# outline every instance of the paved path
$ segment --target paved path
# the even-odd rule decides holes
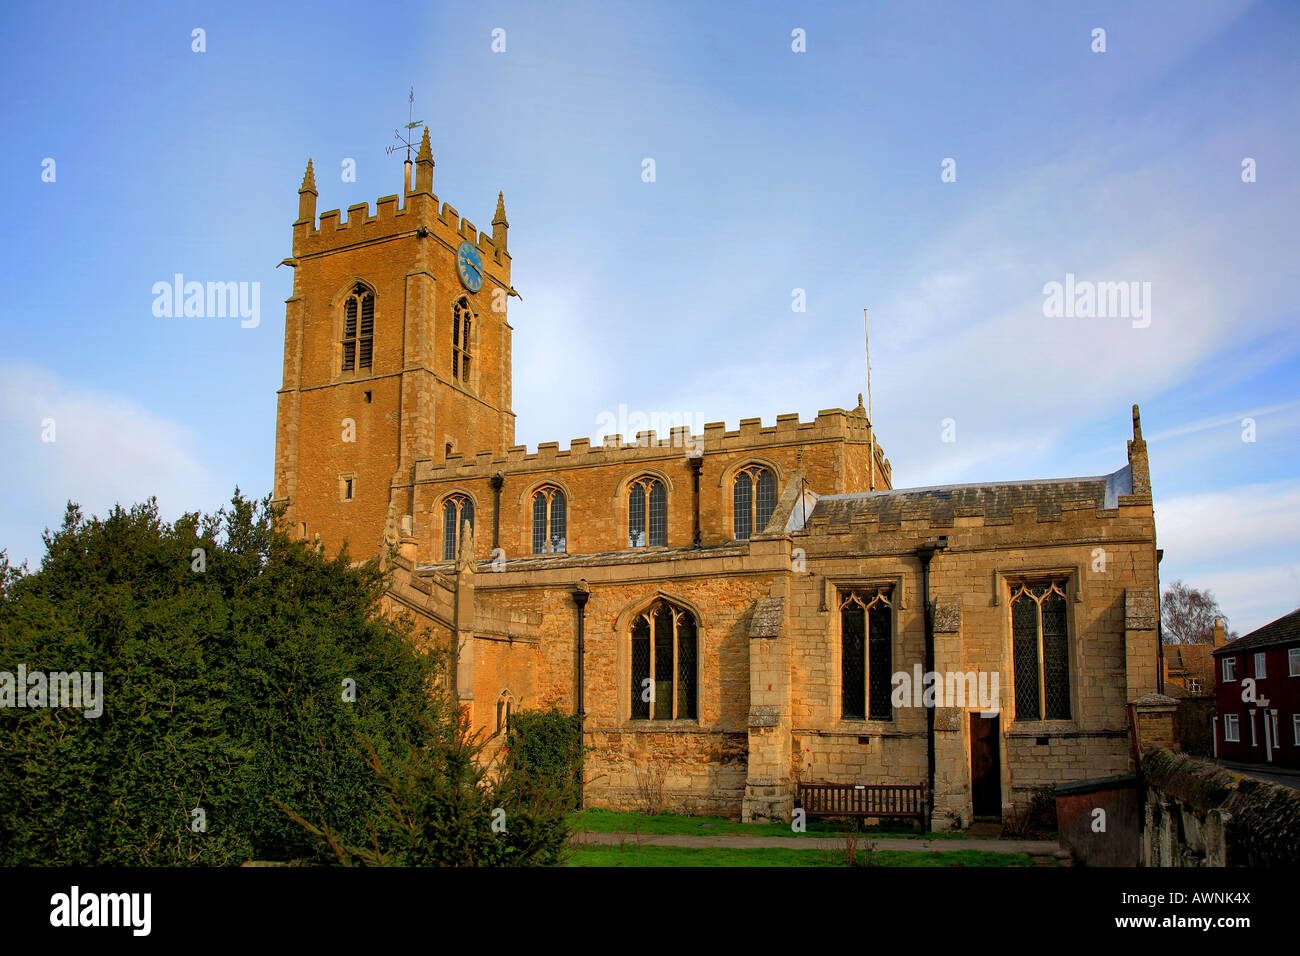
[[[832,850],[844,848],[844,838],[798,837],[762,837],[733,834],[700,835],[684,834],[648,834],[610,833],[585,831],[574,834],[571,842],[595,844],[616,845],[623,843],[660,846],[750,848],[772,848]],[[970,850],[1003,853],[1024,853],[1033,856],[1069,856],[1054,840],[1003,840],[981,839],[940,840],[876,837],[869,838],[877,850],[928,852]],[[858,846],[867,842],[865,836]]]
[[[1257,764],[1249,764],[1219,759],[1217,763],[1230,771],[1296,789],[1300,789],[1300,772],[1287,768],[1275,766],[1267,763]]]

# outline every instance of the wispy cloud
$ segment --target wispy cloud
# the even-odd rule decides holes
[[[1300,561],[1286,564],[1212,569],[1187,583],[1210,590],[1229,619],[1232,629],[1244,635],[1300,607]]]
[[[1202,419],[1182,425],[1146,437],[1149,442],[1156,442],[1185,436],[1229,425],[1240,426],[1244,419],[1249,418],[1256,419],[1294,408],[1300,407],[1300,400],[1246,410],[1238,413]]]
[[[1192,209],[1148,131],[1118,123],[1110,135],[1127,145],[1122,163],[1111,157],[1105,164],[1062,160],[985,202],[930,240],[893,284],[893,295],[872,307],[873,354],[882,442],[895,459],[925,473],[952,456],[938,444],[934,422],[949,416],[984,450],[965,456],[969,473],[948,478],[996,478],[1005,464],[1002,445],[1036,436],[1041,459],[1054,451],[1049,440],[1068,435],[1119,407],[1186,385],[1225,350],[1277,335],[1293,318],[1274,304],[1287,300],[1288,246],[1258,241],[1260,236],[1282,236],[1288,228],[1283,211],[1300,203],[1300,192],[1289,182],[1276,185],[1277,207],[1264,209],[1248,200]],[[1148,329],[1121,318],[1046,318],[1043,312],[1043,284],[1064,279],[1067,272],[1092,281],[1151,282],[1153,319]],[[1145,228],[1139,244],[1109,211],[1142,208]],[[1218,162],[1205,147],[1183,146],[1179,156],[1192,165]],[[1226,415],[1184,426],[1192,432],[1235,420]],[[837,378],[848,388],[862,374],[848,362]],[[1289,402],[1256,408],[1256,415],[1269,415],[1300,404]],[[1062,223],[1059,233],[1044,236],[1045,221]],[[1177,430],[1151,436],[1158,440],[1183,434]]]
[[[1157,500],[1155,510],[1160,543],[1168,559],[1188,564],[1209,564],[1245,554],[1259,554],[1275,548],[1290,549],[1292,560],[1300,560],[1300,481],[1295,479]]]
[[[1160,571],[1165,584],[1180,578],[1193,587],[1210,588],[1237,630],[1252,630],[1300,606],[1300,480],[1291,479],[1156,500],[1155,508],[1158,542],[1166,554]]]
[[[40,528],[58,526],[67,501],[75,501],[88,513],[104,513],[115,503],[129,505],[156,495],[161,510],[170,515],[217,506],[231,490],[200,462],[195,452],[195,436],[189,429],[110,392],[78,386],[34,365],[7,365],[0,368],[0,439],[9,453],[7,468],[11,490],[0,516],[0,545],[9,548],[11,558],[37,560],[41,554]]]

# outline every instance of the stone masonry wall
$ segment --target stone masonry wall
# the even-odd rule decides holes
[[[586,757],[586,805],[637,810],[660,789],[665,808],[739,815],[746,779],[746,741],[749,706],[749,619],[755,602],[770,591],[774,575],[759,568],[744,570],[742,558],[714,556],[706,549],[692,555],[644,556],[637,562],[620,566],[579,559],[555,562],[546,570],[482,572],[475,575],[475,602],[497,614],[525,611],[541,613],[535,642],[508,652],[500,643],[477,643],[475,726],[487,727],[495,715],[479,702],[478,668],[492,669],[492,661],[513,652],[509,669],[482,685],[485,695],[508,683],[522,707],[534,708],[553,704],[570,713],[576,708],[577,667],[575,585],[585,579],[590,590],[586,608],[584,674],[587,744],[597,749]],[[633,615],[660,597],[696,614],[698,623],[698,719],[668,721],[631,720],[630,628]]]
[[[793,535],[793,544],[807,551],[807,573],[793,576],[791,623],[793,641],[795,770],[803,779],[836,782],[925,782],[925,708],[911,706],[895,709],[892,721],[841,720],[838,589],[859,585],[892,585],[895,605],[893,671],[912,672],[924,656],[924,614],[920,563],[914,551],[925,540],[946,534],[949,546],[935,555],[931,567],[931,598],[946,610],[948,625],[936,622],[935,663],[936,671],[997,675],[1003,813],[1027,802],[1035,789],[1060,782],[1119,774],[1131,770],[1125,706],[1131,692],[1155,691],[1155,631],[1130,629],[1126,613],[1129,591],[1154,587],[1155,561],[1150,508],[1132,504],[1107,513],[1089,507],[1046,516],[1023,512],[1004,522],[971,515],[939,528],[922,521],[901,521],[889,527],[866,521],[857,527],[818,525]],[[1021,721],[1016,718],[1009,603],[1011,585],[1044,576],[1065,580],[1071,645],[1071,718],[1067,721]],[[970,719],[980,708],[943,706],[936,711],[936,827],[970,823]],[[1097,547],[1105,551],[1104,565],[1095,555]],[[1133,660],[1151,662],[1135,671]]]
[[[1300,863],[1300,790],[1225,770],[1212,762],[1153,747],[1143,753],[1142,768],[1146,791],[1142,857],[1143,866],[1294,866]]]

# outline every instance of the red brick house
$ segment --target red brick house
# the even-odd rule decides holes
[[[1300,608],[1259,629],[1214,650],[1217,712],[1214,728],[1214,753],[1216,757],[1235,761],[1267,763],[1300,769],[1300,613]]]

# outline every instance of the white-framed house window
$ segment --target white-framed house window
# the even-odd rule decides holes
[[[1262,679],[1266,677],[1266,652],[1258,652],[1254,654],[1254,675],[1257,680]]]
[[[1236,664],[1235,657],[1225,657],[1222,661],[1222,679],[1226,682],[1236,681]]]
[[[1234,714],[1229,714],[1223,716],[1224,724],[1224,738],[1225,742],[1240,742],[1239,725],[1239,716]]]

